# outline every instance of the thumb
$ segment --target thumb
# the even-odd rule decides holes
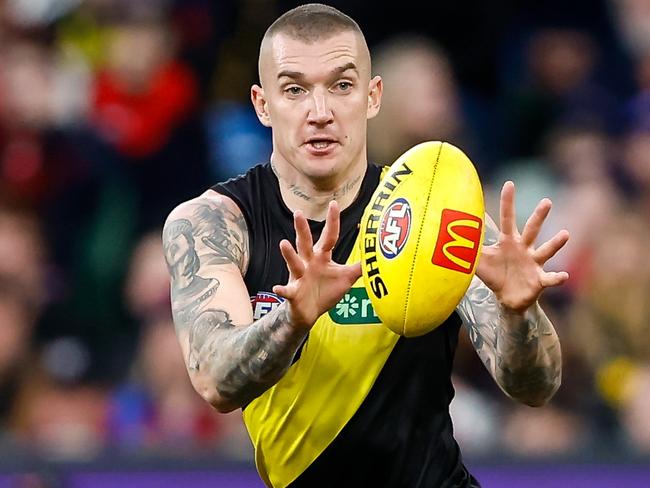
[[[561,285],[569,279],[569,274],[564,271],[560,272],[547,272],[542,275],[540,280],[543,287],[551,287]]]
[[[292,290],[289,286],[285,285],[274,285],[272,289],[273,293],[287,300],[291,300],[292,299],[294,294]]]
[[[489,282],[490,274],[492,273],[495,266],[495,250],[492,245],[491,247],[484,246],[481,251],[478,262],[476,266],[476,274],[482,281],[486,282],[486,278]]]
[[[346,273],[349,280],[353,283],[362,275],[362,270],[360,262],[355,263],[350,265],[346,265]]]

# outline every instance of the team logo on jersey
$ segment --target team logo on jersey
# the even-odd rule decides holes
[[[396,257],[404,247],[408,239],[411,226],[411,208],[407,200],[403,198],[398,198],[386,209],[380,224],[379,242],[382,253],[386,258],[391,259]]]
[[[329,316],[332,321],[338,324],[345,325],[376,324],[382,323],[373,308],[369,296],[364,286],[359,288],[351,288],[335,306],[328,311]]]
[[[255,296],[251,296],[250,298],[253,311],[253,319],[257,320],[273,310],[285,300],[272,292],[258,292]]]
[[[479,245],[482,233],[482,220],[476,216],[459,211],[448,209],[443,209],[438,238],[432,258],[432,263],[439,266],[464,273],[469,274],[474,266],[479,249]]]

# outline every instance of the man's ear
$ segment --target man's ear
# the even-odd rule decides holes
[[[269,127],[271,126],[271,122],[270,115],[268,111],[268,107],[267,102],[264,95],[264,90],[258,85],[254,84],[251,88],[251,100],[258,118],[259,120],[264,126]]]
[[[369,84],[368,101],[367,114],[367,118],[370,119],[374,118],[378,113],[380,109],[381,103],[381,99],[383,91],[383,82],[380,76],[375,76],[370,80]]]

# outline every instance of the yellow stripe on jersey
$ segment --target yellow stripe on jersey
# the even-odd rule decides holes
[[[349,294],[338,304],[343,306],[321,316],[312,329],[300,357],[278,383],[254,400],[245,408],[243,416],[255,449],[255,460],[260,475],[269,487],[284,488],[292,482],[326,449],[355,413],[369,392],[399,337],[377,320],[368,320],[367,304],[350,298],[354,294]],[[351,263],[359,259],[358,241],[347,261]],[[364,288],[361,277],[352,289]],[[333,318],[345,316],[345,320],[333,320]]]

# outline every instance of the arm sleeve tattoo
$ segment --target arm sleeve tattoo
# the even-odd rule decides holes
[[[245,221],[241,213],[222,202],[201,197],[187,205],[180,218],[170,218],[163,229],[163,245],[171,281],[171,296],[175,327],[179,337],[189,342],[187,364],[190,374],[201,376],[213,391],[201,393],[210,398],[216,393],[219,399],[231,406],[241,406],[253,399],[278,381],[290,366],[296,351],[306,336],[306,332],[295,330],[289,322],[284,304],[253,324],[233,324],[226,305],[217,306],[212,299],[220,287],[219,272],[205,270],[235,265],[244,275],[248,260],[248,234]]]
[[[510,396],[524,403],[534,406],[541,405],[551,398],[560,385],[561,379],[561,354],[559,340],[552,324],[539,305],[536,304],[523,314],[512,313],[500,305],[495,295],[476,275],[457,309],[468,331],[470,339],[480,358],[502,390]],[[487,245],[496,242],[495,226],[488,223],[485,240]]]
[[[244,327],[236,327],[231,323],[228,312],[210,309],[201,313],[190,327],[190,370],[201,371],[211,379],[219,396],[230,404],[239,406],[244,405],[258,396],[278,381],[288,369],[298,348],[306,336],[307,331],[298,331],[290,327],[284,304],[251,325]]]

